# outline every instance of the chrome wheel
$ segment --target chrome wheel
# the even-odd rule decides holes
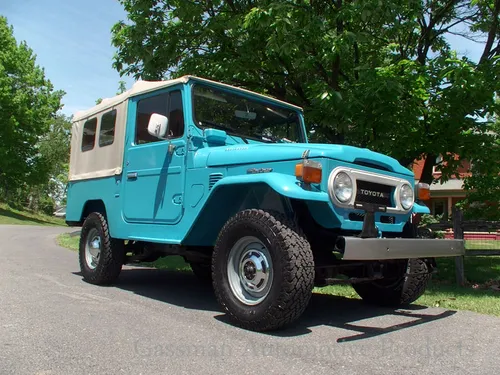
[[[87,266],[91,269],[95,269],[97,266],[101,252],[101,238],[97,228],[93,228],[88,231],[87,240],[85,246],[85,258]]]
[[[246,236],[237,241],[231,249],[229,255],[227,269],[229,284],[234,295],[243,303],[247,305],[256,305],[263,301],[269,293],[273,279],[273,270],[271,257],[269,252],[265,245],[258,239],[252,236]]]

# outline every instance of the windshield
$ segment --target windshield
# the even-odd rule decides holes
[[[249,99],[237,93],[232,93],[198,84],[194,86],[193,93],[194,118],[197,125],[203,128],[214,128],[226,131],[233,139],[237,137],[247,144],[251,141],[274,143],[304,142],[300,120],[297,111],[287,109]]]

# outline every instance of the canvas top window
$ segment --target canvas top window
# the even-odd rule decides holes
[[[83,129],[82,140],[81,148],[82,152],[88,151],[93,149],[95,144],[96,133],[97,125],[97,118],[93,118],[88,120],[84,123]]]
[[[99,146],[102,147],[107,146],[113,144],[114,140],[116,121],[117,113],[116,109],[103,114],[101,118],[99,137]]]

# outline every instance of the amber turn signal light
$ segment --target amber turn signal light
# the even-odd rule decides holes
[[[430,200],[431,196],[430,195],[430,188],[429,184],[424,183],[420,183],[417,185],[418,193],[418,199],[423,201],[427,201]]]
[[[307,183],[320,183],[322,179],[322,167],[321,163],[307,159],[300,163],[295,166],[295,176],[300,180]]]

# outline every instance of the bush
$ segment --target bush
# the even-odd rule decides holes
[[[52,215],[55,210],[55,203],[53,199],[51,197],[45,196],[46,197],[41,197],[38,203],[38,210],[48,215]]]
[[[439,215],[423,214],[419,223],[419,227],[425,227],[431,224],[435,224],[441,222],[443,219],[443,214]]]

